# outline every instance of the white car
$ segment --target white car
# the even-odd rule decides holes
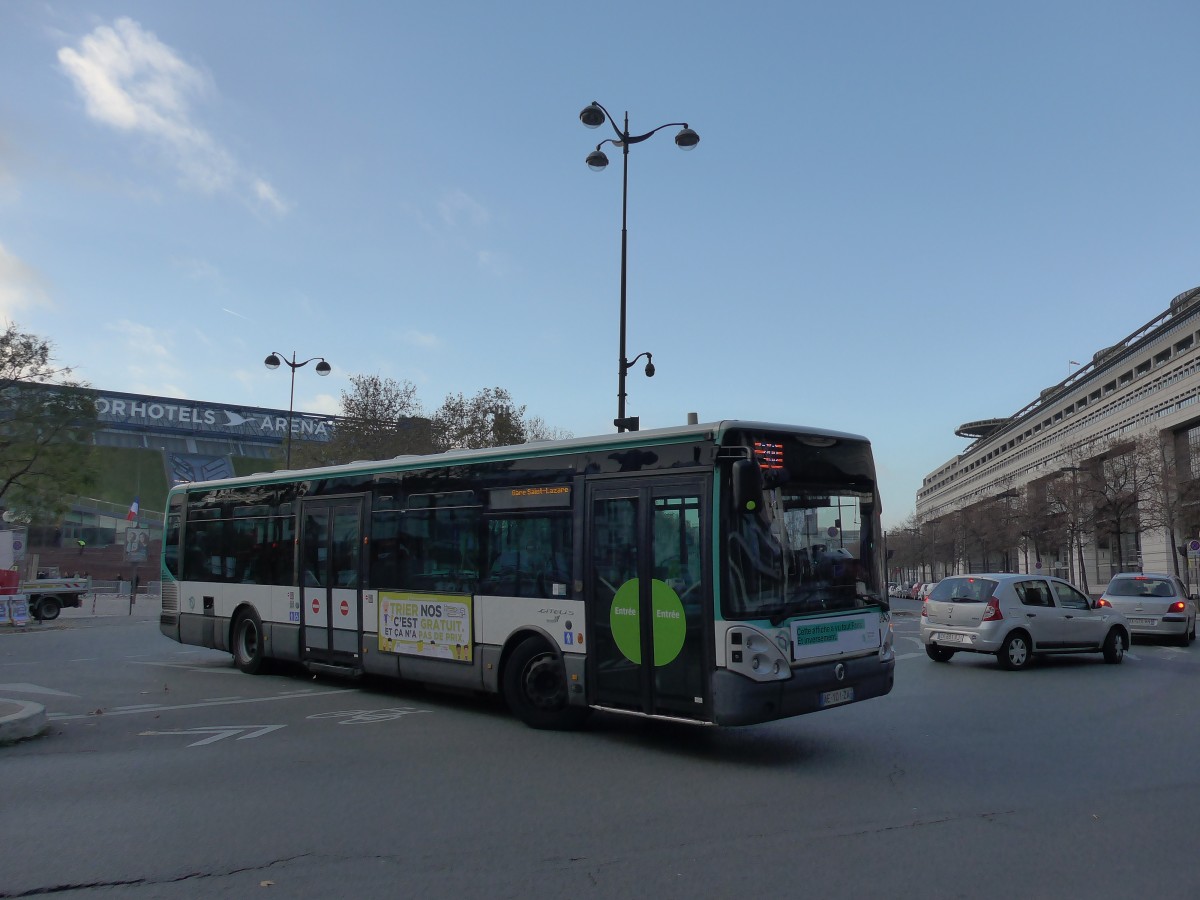
[[[1127,618],[1133,634],[1173,638],[1186,647],[1196,636],[1197,604],[1194,596],[1190,596],[1182,581],[1174,575],[1154,573],[1124,573],[1114,576],[1099,601],[1119,611]]]
[[[986,574],[947,577],[936,585],[923,605],[920,632],[928,656],[936,662],[948,662],[959,651],[994,654],[1004,669],[1022,669],[1031,663],[1035,655],[1086,652],[1102,653],[1106,663],[1121,663],[1130,642],[1130,625],[1117,609],[1093,600],[1063,579],[1029,574]]]

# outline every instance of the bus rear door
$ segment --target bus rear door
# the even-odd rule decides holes
[[[713,665],[710,630],[704,610],[711,608],[711,569],[709,541],[703,537],[709,531],[708,485],[700,478],[648,478],[617,482],[596,480],[587,486],[587,599],[590,636],[588,666],[592,705],[656,716],[708,720],[710,706],[708,673]]]
[[[302,501],[299,536],[301,592],[303,609],[302,661],[355,667],[359,665],[362,642],[361,612],[362,608],[361,582],[363,547],[363,503],[361,495],[352,497],[306,500]]]

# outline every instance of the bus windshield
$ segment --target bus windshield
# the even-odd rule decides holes
[[[881,590],[873,494],[841,486],[787,483],[764,489],[762,502],[755,511],[736,514],[729,530],[728,564],[730,595],[724,610],[730,618],[766,618],[777,624],[792,616],[886,605]]]

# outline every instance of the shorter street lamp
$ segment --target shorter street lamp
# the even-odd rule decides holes
[[[290,468],[290,457],[292,441],[292,422],[294,403],[294,386],[296,370],[318,360],[315,370],[319,376],[327,376],[331,371],[331,365],[322,357],[314,357],[301,362],[296,362],[296,354],[294,350],[290,360],[274,351],[264,360],[265,366],[271,370],[275,370],[282,364],[288,365],[291,370],[291,386],[287,424],[285,468]]]

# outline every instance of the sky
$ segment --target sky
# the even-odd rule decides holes
[[[52,341],[57,361],[98,389],[286,410],[290,370],[264,367],[267,354],[326,359],[334,371],[322,379],[311,365],[295,371],[295,410],[336,414],[353,374],[412,381],[427,411],[450,395],[500,387],[551,427],[577,436],[611,433],[617,410],[623,157],[608,143],[609,168],[596,174],[583,161],[614,129],[585,129],[578,112],[596,100],[635,135],[684,121],[701,136],[691,152],[675,147],[673,126],[628,149],[627,356],[652,352],[656,376],[629,371],[627,412],[646,428],[731,418],[849,430],[873,440],[887,527],[911,514],[922,478],[968,447],[957,425],[1014,413],[1098,352],[1162,313],[1175,295],[1198,285],[1200,100],[1194,63],[1200,4],[1186,2],[747,2],[416,2],[0,0],[0,318]]]

